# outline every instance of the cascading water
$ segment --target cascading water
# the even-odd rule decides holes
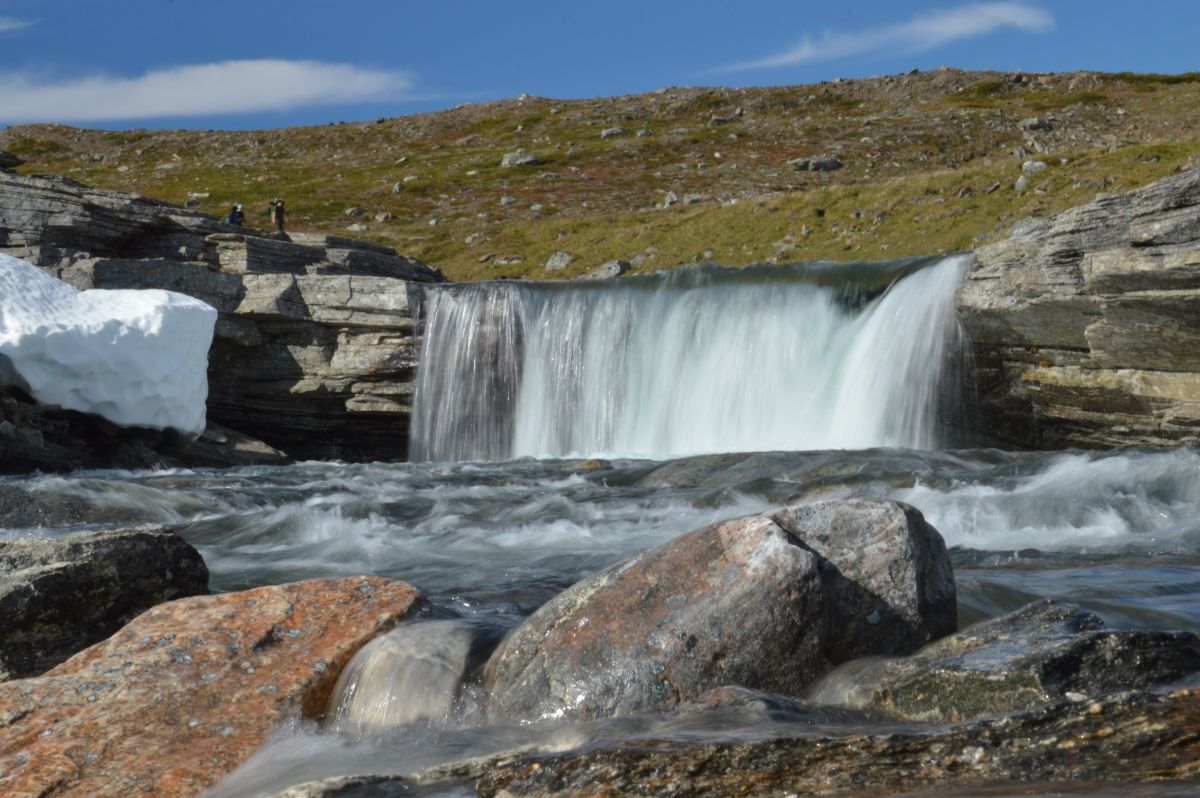
[[[606,282],[558,283],[495,283],[453,287],[431,293],[414,411],[410,457],[417,461],[495,460],[522,457],[617,456],[659,458],[716,452],[884,447],[932,448],[945,443],[944,420],[939,417],[946,364],[962,348],[952,300],[966,262],[961,257],[882,264],[821,264],[733,269],[700,267]]]

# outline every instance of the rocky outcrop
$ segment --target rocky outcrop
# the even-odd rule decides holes
[[[287,236],[228,225],[199,212],[128,194],[92,189],[67,179],[0,172],[0,251],[28,260],[78,288],[162,288],[194,296],[217,308],[220,314],[210,357],[208,419],[257,437],[297,458],[400,459],[406,455],[408,423],[419,344],[414,325],[421,285],[443,280],[438,272],[382,246],[340,237],[309,234]]]
[[[106,641],[85,650],[41,677],[0,684],[0,793],[7,795],[120,796],[150,793],[163,796],[195,796],[254,753],[281,722],[300,717],[319,717],[342,668],[362,644],[415,614],[423,604],[417,591],[404,583],[373,577],[309,581],[228,594],[181,599],[149,609]]]
[[[56,538],[22,538],[0,542],[0,680],[36,675],[111,634],[135,616],[154,605],[177,598],[208,593],[208,571],[199,553],[170,530],[158,526],[79,534]]]
[[[483,796],[567,796],[679,795],[683,784],[688,796],[773,795],[888,795],[936,786],[938,793],[997,784],[1070,781],[1081,794],[1106,791],[1118,783],[1195,782],[1200,755],[1200,688],[1167,694],[1123,693],[1103,700],[1059,703],[1021,715],[912,733],[855,734],[842,737],[801,736],[746,742],[712,742],[668,744],[657,738],[624,740],[619,744],[489,763],[477,768],[476,791]],[[331,796],[357,793],[328,791],[309,794]]]
[[[486,666],[490,715],[501,718],[596,718],[646,711],[665,711],[710,689],[726,684],[796,695],[833,665],[861,656],[905,653],[954,630],[956,593],[947,553],[941,538],[913,508],[896,503],[859,500],[799,507],[725,522],[693,531],[582,581],[547,603],[503,641]]]
[[[911,657],[892,660],[864,660],[851,663],[828,676],[808,697],[818,702],[882,710],[894,716],[919,721],[952,721],[1013,713],[1063,699],[1083,701],[1120,690],[1139,689],[1169,683],[1200,671],[1200,637],[1188,632],[1108,631],[1098,616],[1074,606],[1047,599],[930,644]]]
[[[974,347],[984,425],[999,443],[1028,448],[1129,445],[1170,446],[1200,439],[1200,168],[1192,168],[1128,194],[1098,197],[1094,202],[1044,220],[1029,220],[1015,227],[1008,239],[980,250],[959,292],[958,313]]]

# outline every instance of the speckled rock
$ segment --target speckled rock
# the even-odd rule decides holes
[[[1083,700],[1119,690],[1138,689],[1173,682],[1200,670],[1200,636],[1185,632],[1107,630],[1099,616],[1072,605],[1047,599],[940,640],[907,658],[852,662],[827,677],[808,695],[811,700],[881,710],[905,719],[925,721],[954,721],[1016,712],[1066,698]]]
[[[208,592],[208,571],[199,553],[171,531],[162,527],[147,527],[77,534],[56,538],[24,538],[0,541],[0,680],[36,675],[116,631],[130,619],[157,603]]]
[[[109,639],[82,652],[41,677],[0,684],[0,794],[74,796],[193,796],[210,786],[257,749],[279,723],[298,716],[315,717],[321,713],[341,669],[363,644],[419,611],[423,603],[417,590],[405,584],[373,576],[299,582],[215,596],[194,597],[163,604],[147,611]]]
[[[807,736],[746,742],[706,742],[668,746],[659,739],[629,739],[616,745],[594,746],[568,753],[530,756],[511,763],[495,763],[482,772],[474,787],[480,796],[553,796],[571,798],[635,795],[651,796],[684,794],[698,798],[731,796],[864,795],[896,794],[930,787],[960,795],[969,787],[1024,782],[1072,782],[1071,794],[1101,793],[1121,783],[1193,782],[1200,774],[1200,688],[1167,694],[1125,693],[1100,701],[1057,704],[1017,716],[940,728],[920,733],[858,734],[841,737]],[[1157,794],[1155,787],[1146,786],[1135,795]]]
[[[944,542],[915,509],[895,502],[850,501],[796,508],[723,522],[689,533],[584,580],[548,602],[502,642],[486,666],[490,713],[495,717],[584,719],[670,709],[712,688],[728,684],[795,695],[834,664],[864,655],[906,653],[954,629],[956,592]]]

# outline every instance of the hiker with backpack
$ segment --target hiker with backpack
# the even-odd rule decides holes
[[[269,211],[272,223],[275,225],[278,231],[283,232],[285,227],[286,217],[286,213],[283,200],[276,198],[270,205]]]
[[[230,213],[226,218],[226,222],[231,225],[240,226],[244,225],[245,221],[245,217],[242,204],[238,203],[233,206]]]

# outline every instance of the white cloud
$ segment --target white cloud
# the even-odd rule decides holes
[[[100,75],[64,80],[47,80],[20,73],[0,73],[0,85],[4,86],[0,112],[0,122],[120,120],[159,117],[181,117],[285,110],[308,106],[406,99],[415,82],[405,73],[371,70],[343,64],[263,59],[222,62],[156,70],[131,78]]]
[[[0,17],[0,33],[10,31],[18,30],[31,26],[31,22],[9,17]]]
[[[849,33],[826,33],[818,38],[806,37],[789,50],[757,60],[724,67],[717,71],[738,71],[779,67],[831,60],[870,53],[912,54],[931,50],[953,42],[1007,28],[1031,32],[1042,32],[1054,29],[1054,18],[1047,11],[1023,3],[1007,2],[988,2],[968,5],[935,12],[893,25]]]

